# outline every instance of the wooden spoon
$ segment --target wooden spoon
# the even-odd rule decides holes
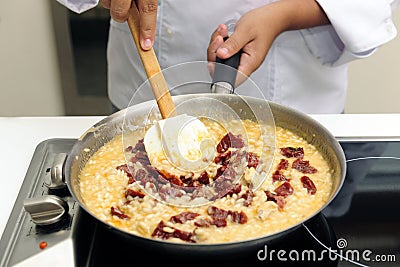
[[[214,144],[209,141],[210,140],[207,128],[198,118],[184,114],[178,115],[163,74],[153,48],[146,51],[141,48],[139,39],[140,33],[140,22],[138,9],[133,3],[128,19],[128,24],[149,81],[158,106],[163,119],[154,124],[145,134],[144,141],[146,151],[153,166],[161,169],[165,166],[158,166],[164,157],[172,164],[171,168],[176,168],[185,169],[189,171],[196,171],[196,169],[203,168],[206,163],[205,158],[212,160],[214,153]],[[198,158],[192,156],[198,154]]]
[[[178,115],[177,114],[174,103],[171,96],[166,82],[162,72],[157,58],[153,48],[149,50],[143,50],[140,45],[140,22],[139,13],[135,3],[133,2],[131,10],[129,14],[128,20],[128,24],[133,37],[135,43],[146,73],[153,91],[158,106],[160,110],[161,115],[163,119],[171,117]]]

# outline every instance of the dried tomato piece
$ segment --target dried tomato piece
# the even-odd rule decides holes
[[[312,195],[316,193],[317,189],[315,185],[311,179],[307,176],[302,176],[300,179],[304,188],[306,188],[308,193]]]
[[[303,173],[308,174],[316,173],[317,171],[318,170],[310,165],[309,166],[309,161],[305,161],[301,159],[296,159],[292,164],[292,168],[293,168]]]
[[[189,178],[183,177],[181,175],[180,179],[185,187],[197,187],[201,185],[199,181],[198,180],[194,180],[193,177],[187,177]]]
[[[160,221],[160,222],[154,230],[151,236],[153,237],[157,237],[163,239],[167,239],[175,237],[187,242],[194,243],[196,242],[193,238],[193,233],[180,230],[176,228],[168,226],[163,222],[165,221]],[[166,231],[164,230],[165,226],[173,230],[171,231]]]
[[[208,214],[214,219],[226,219],[229,214],[229,212],[227,210],[221,209],[217,207],[213,206],[209,206],[207,210]]]
[[[129,177],[128,184],[131,184],[135,182],[135,179],[133,177]]]
[[[173,176],[167,178],[170,183],[175,184],[173,185],[183,186],[183,184],[181,180],[177,177]]]
[[[210,220],[204,219],[200,219],[194,222],[195,226],[202,227],[208,227],[212,225],[212,222]]]
[[[216,149],[218,153],[222,153],[226,151],[230,148],[241,148],[245,146],[244,140],[242,139],[240,133],[239,135],[235,135],[230,132],[229,132],[222,138],[218,144]]]
[[[282,174],[281,170],[286,170],[288,168],[289,164],[288,160],[284,159],[281,159],[278,165],[276,171],[273,173],[272,178],[273,182],[280,181],[288,181],[291,180],[287,178]]]
[[[145,170],[144,169],[140,169],[136,171],[135,176],[134,178],[139,181],[143,180],[146,176],[147,174]]]
[[[293,194],[293,188],[289,182],[284,182],[273,191],[279,196],[282,196],[286,198],[288,196],[292,194]]]
[[[205,171],[199,176],[198,180],[200,184],[207,185],[210,183],[209,177],[207,172]]]
[[[172,187],[170,187],[163,186],[158,189],[158,193],[163,200],[166,200],[168,196],[174,198],[178,197],[182,197],[183,196],[183,192],[178,188]]]
[[[233,184],[231,180],[223,176],[221,176],[215,180],[215,189],[217,193],[214,197],[211,198],[211,200],[215,200],[222,197],[226,196],[240,193],[241,189],[241,184]]]
[[[199,213],[191,212],[182,212],[182,213],[175,215],[170,218],[170,221],[174,223],[185,223],[187,221],[195,219],[196,217],[200,215]]]
[[[285,159],[281,159],[277,167],[277,170],[287,170],[287,167],[288,169],[289,164],[288,160]]]
[[[187,185],[191,185],[193,182],[193,173],[189,173],[191,174],[186,176],[184,175],[182,175],[179,177],[183,184]]]
[[[210,223],[213,225],[215,225],[217,227],[225,227],[227,226],[227,222],[226,219],[212,219]]]
[[[208,219],[200,219],[194,222],[195,226],[200,227],[208,227],[212,225],[215,225],[217,227],[226,227],[227,225],[227,221],[224,219],[212,219],[206,218]]]
[[[181,180],[177,177],[166,172],[162,172],[158,171],[158,169],[150,165],[143,165],[144,169],[140,169],[141,171],[140,176],[143,187],[148,182],[154,184],[157,188],[163,185],[168,183],[168,181],[172,183],[170,184],[175,184],[182,185],[182,184]],[[138,181],[138,177],[136,177],[137,179]]]
[[[142,198],[146,195],[142,192],[130,189],[127,189],[125,192],[125,197],[128,198],[126,197],[131,196],[132,198],[137,197]]]
[[[143,138],[139,140],[138,141],[135,146],[131,151],[133,152],[131,153],[135,153],[139,151],[145,152],[144,138]]]
[[[230,189],[225,195],[225,196],[229,196],[227,195],[232,196],[234,194],[239,194],[241,191],[241,186],[243,185],[239,184],[236,184],[232,185]]]
[[[191,232],[189,232],[177,229],[174,228],[174,230],[173,237],[178,238],[184,241],[191,243],[195,243],[197,242],[193,239],[192,238],[194,234]]]
[[[227,166],[223,166],[225,165],[222,166],[217,169],[217,172],[214,178],[215,179],[222,175],[225,171],[227,168]]]
[[[238,212],[239,211],[226,210],[218,208],[214,206],[209,206],[207,211],[211,218],[203,219],[198,220],[194,222],[195,225],[199,227],[209,227],[210,225],[214,225],[217,227],[223,227],[227,226],[227,219],[229,215],[231,216],[231,220],[236,223],[243,224],[247,222],[248,218],[246,214],[242,211]]]
[[[221,166],[221,167],[217,169],[217,173],[215,177],[212,179],[217,180],[218,180],[217,178],[221,177],[221,179],[227,180],[231,180],[231,181],[235,179],[235,176],[236,174],[234,170],[233,166],[227,165],[229,166]]]
[[[274,174],[273,172],[272,178],[273,182],[280,181],[288,181],[291,179],[286,178],[278,169],[277,172],[276,170]]]
[[[222,227],[226,226],[226,220],[229,214],[230,216],[231,214],[232,221],[238,223],[243,224],[247,222],[247,216],[243,211],[237,212],[239,211],[226,210],[218,208],[214,206],[209,206],[207,211],[210,216],[212,219],[211,224],[215,225],[218,227]]]
[[[233,222],[235,222],[241,224],[247,223],[248,218],[246,214],[242,211],[239,212],[235,211],[231,211],[230,214]]]
[[[254,193],[253,191],[249,189],[250,190],[248,190],[240,197],[244,199],[243,205],[246,206],[246,207],[251,205],[253,199]]]
[[[134,172],[134,167],[132,166],[128,167],[127,164],[122,164],[124,165],[117,166],[116,169],[119,170],[120,170],[126,173],[126,174],[129,178],[128,184],[130,184],[134,182],[136,180],[133,177],[132,173]]]
[[[279,196],[270,192],[271,191],[264,191],[267,197],[267,201],[271,201],[275,202],[278,206],[279,209],[283,209],[283,208],[285,205],[286,204],[285,199],[283,196]]]
[[[172,233],[171,233],[164,231],[164,227],[168,226],[161,220],[154,230],[153,231],[151,236],[153,237],[157,237],[163,239],[167,239],[171,237],[172,237]]]
[[[259,162],[259,158],[255,153],[251,152],[248,153],[247,162],[247,167],[250,168],[252,167],[255,168],[258,166]]]
[[[146,168],[147,166],[151,166],[150,159],[148,157],[147,153],[144,151],[137,151],[131,159],[130,161],[133,163],[140,162],[142,166]]]
[[[116,208],[112,206],[111,209],[111,215],[114,215],[121,219],[129,219],[130,217],[122,212],[122,211],[117,208]]]
[[[302,147],[296,147],[298,148],[290,147],[284,147],[279,149],[282,155],[288,158],[293,158],[291,157],[298,158],[303,158],[304,156],[304,151]]]
[[[227,151],[218,155],[214,158],[214,163],[224,165],[226,166],[228,164],[231,157],[231,151]]]

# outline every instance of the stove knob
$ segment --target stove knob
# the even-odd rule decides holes
[[[61,198],[56,196],[50,195],[45,196],[32,198],[24,200],[23,204],[24,208],[30,215],[33,222],[38,225],[50,225],[56,223],[60,221],[68,215],[69,206],[67,202]]]
[[[47,188],[51,189],[59,189],[64,188],[67,186],[66,185],[63,173],[63,167],[67,157],[67,153],[60,153],[56,155],[55,155],[52,166],[50,169],[50,175],[46,175],[44,183]]]

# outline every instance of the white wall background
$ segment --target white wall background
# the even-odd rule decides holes
[[[0,116],[55,116],[64,114],[60,77],[50,11],[49,1],[2,0],[0,4]],[[396,38],[376,51],[371,57],[350,63],[348,99],[345,113],[400,113],[400,8],[394,13],[394,20],[399,32]]]
[[[41,0],[37,1],[15,0],[0,0],[0,116],[39,116],[60,115],[64,114],[64,110],[59,77],[59,69],[56,54],[49,2]]]
[[[349,70],[349,84],[347,102],[345,110],[346,113],[400,113],[400,8],[396,9],[393,15],[393,19],[397,29],[398,33],[397,37],[390,42],[379,48],[372,56],[356,61],[350,63]]]

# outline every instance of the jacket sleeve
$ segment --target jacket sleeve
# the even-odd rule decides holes
[[[399,5],[400,0],[316,0],[329,18],[331,25],[318,27],[302,30],[301,32],[310,51],[322,64],[327,65],[336,66],[347,63],[352,60],[369,56],[380,46],[392,40],[398,34],[392,20],[392,11]]]
[[[57,2],[58,2],[66,7],[72,11],[77,13],[79,14],[88,10],[98,5],[99,1],[100,0],[57,0]]]

